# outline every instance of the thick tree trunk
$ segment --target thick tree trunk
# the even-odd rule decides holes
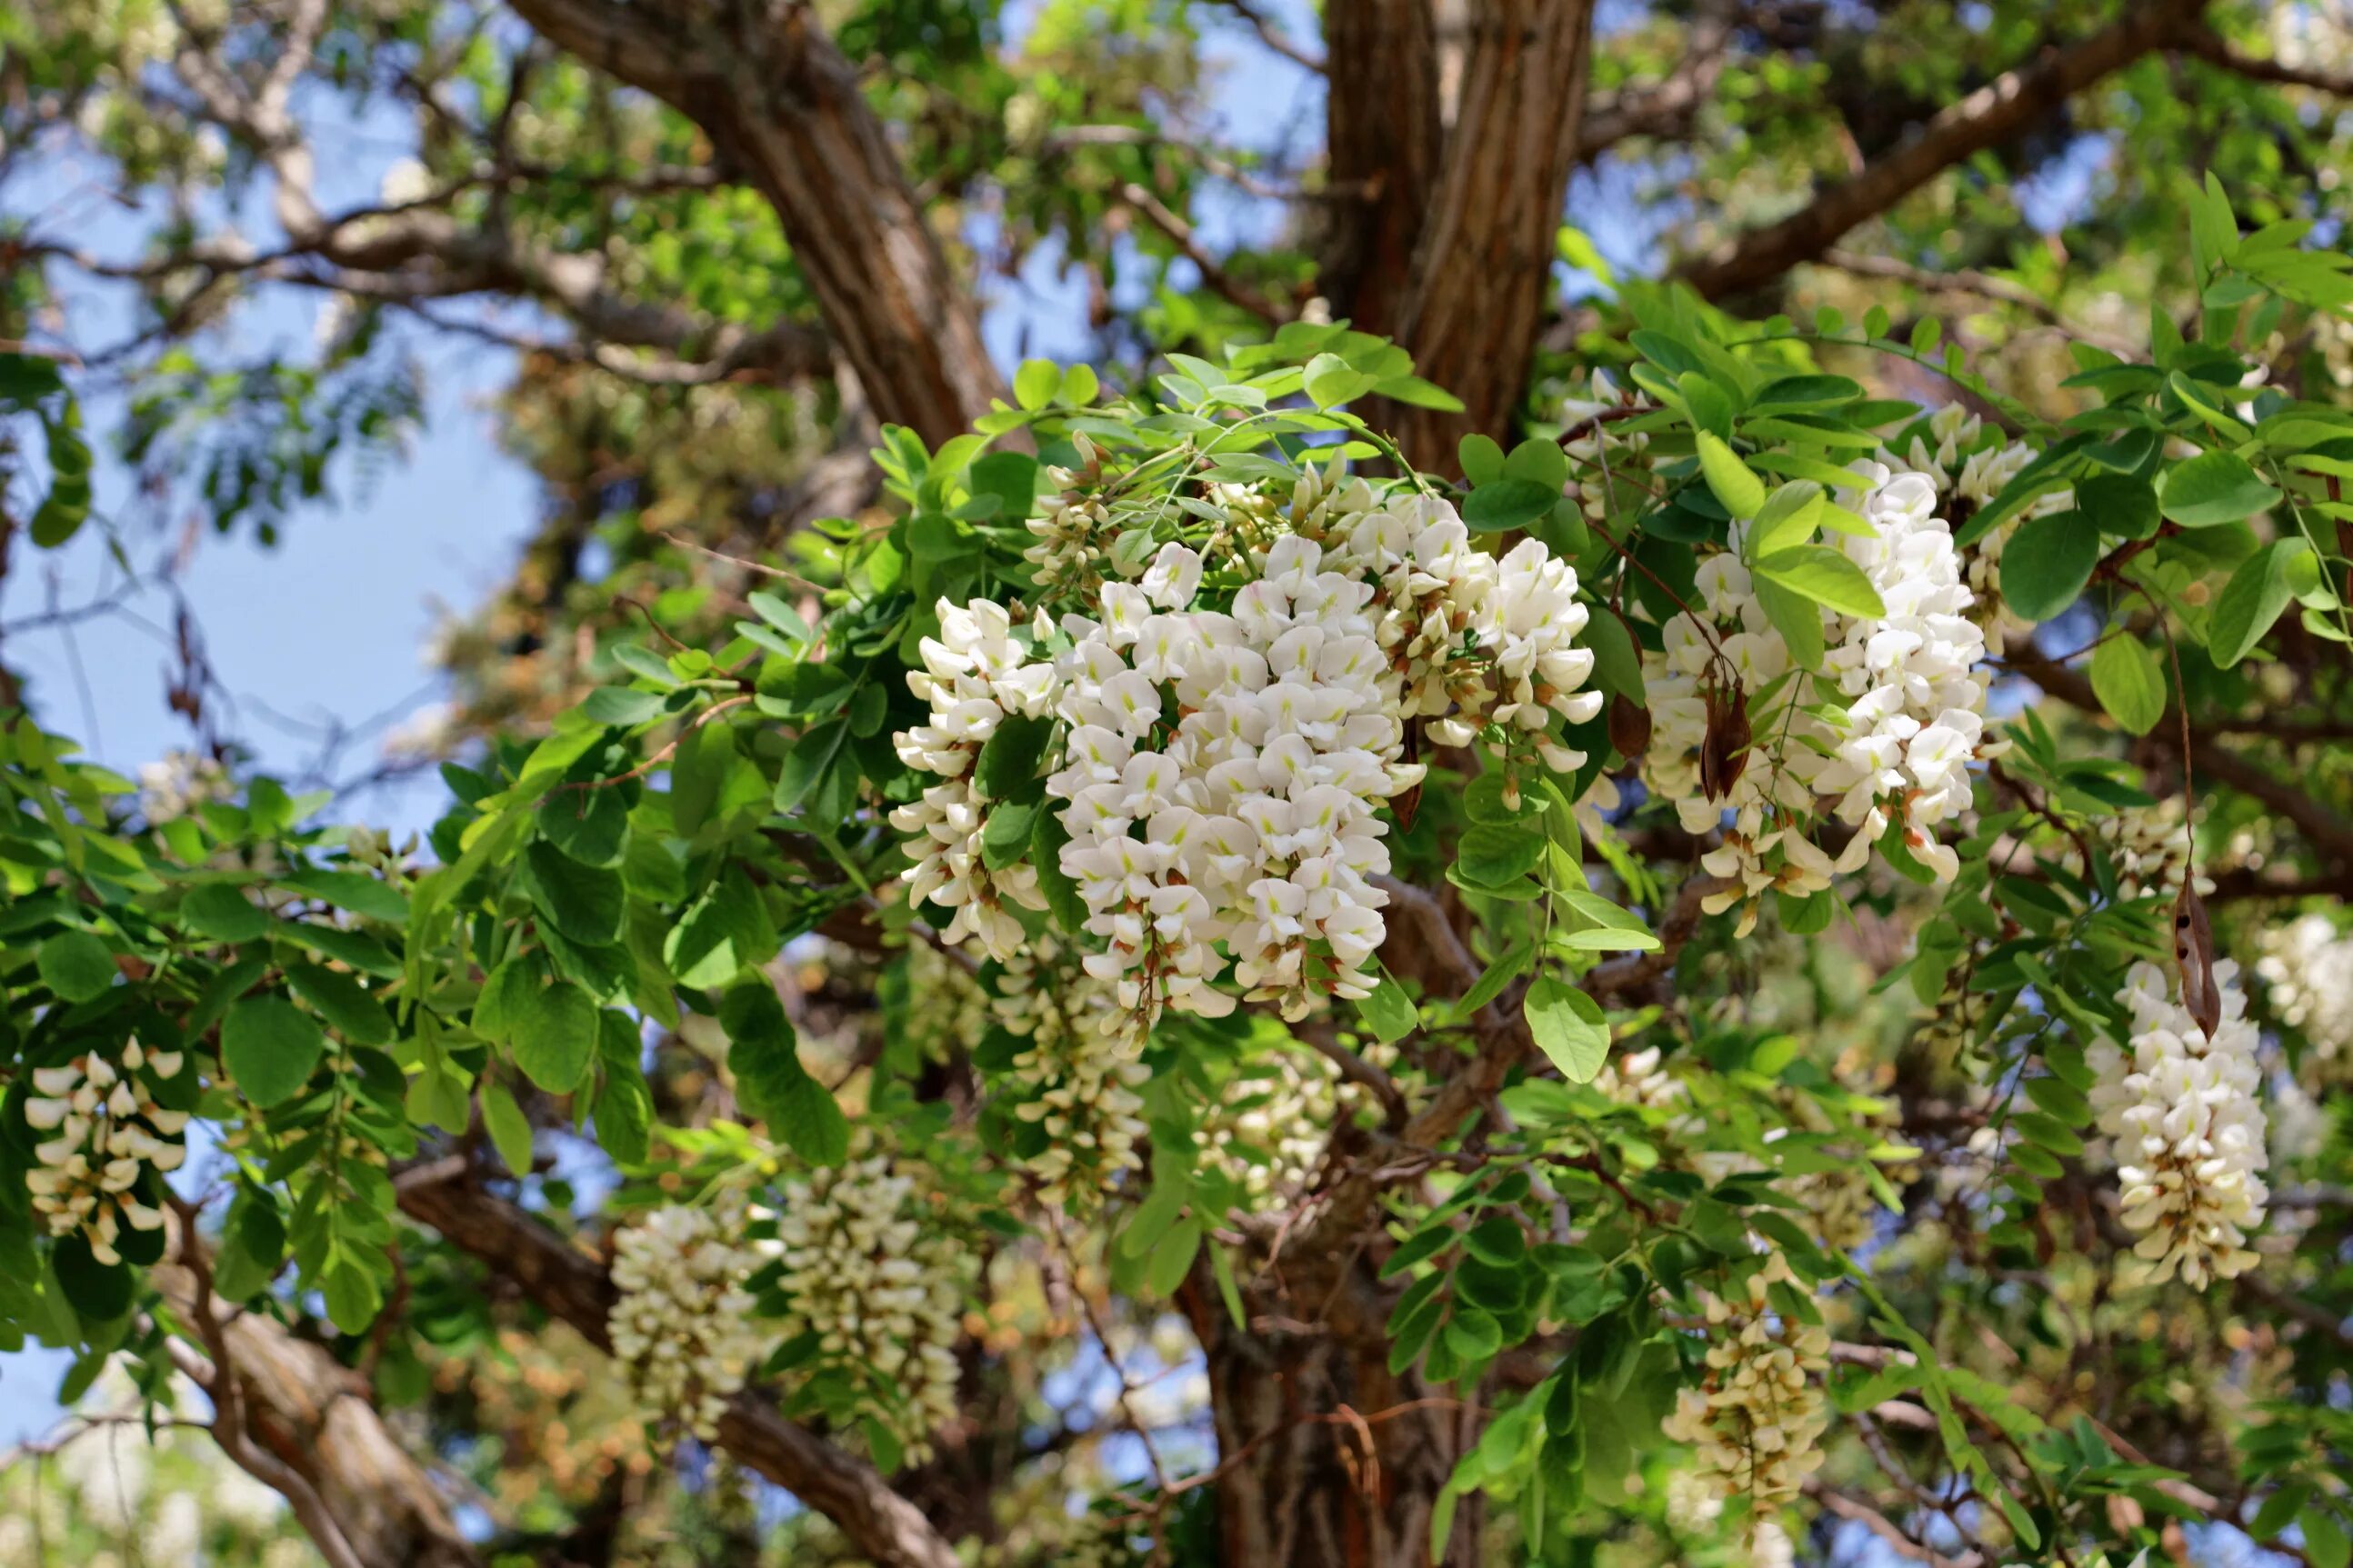
[[[1451,474],[1463,434],[1504,435],[1523,390],[1537,329],[1551,300],[1556,234],[1577,147],[1589,68],[1591,0],[1468,0],[1462,8],[1467,43],[1455,68],[1441,63],[1436,0],[1363,0],[1327,8],[1331,66],[1327,121],[1332,179],[1343,194],[1324,258],[1323,286],[1335,311],[1364,330],[1393,336],[1415,354],[1419,373],[1464,401],[1460,415],[1376,402],[1362,412],[1392,435],[1416,467]]]
[[[1553,264],[1589,73],[1592,0],[1474,0],[1459,106],[1432,204],[1420,230],[1407,300],[1395,334],[1415,356],[1419,372],[1464,402],[1459,415],[1400,405],[1373,410],[1367,416],[1394,435],[1409,460],[1422,468],[1455,473],[1459,441],[1469,433],[1502,436],[1524,391],[1537,330],[1555,292]]]
[[[1418,241],[1439,171],[1444,135],[1437,20],[1432,0],[1353,0],[1326,7],[1325,26],[1330,71],[1327,104],[1328,176],[1335,192],[1318,268],[1318,285],[1337,315],[1346,316],[1363,331],[1391,334],[1404,307]]]
[[[308,1483],[341,1538],[365,1568],[479,1568],[480,1559],[454,1524],[431,1479],[385,1424],[362,1379],[321,1346],[298,1339],[274,1318],[213,1304],[241,1397],[247,1437]],[[150,1279],[174,1316],[194,1332],[200,1288],[194,1271],[180,1262],[164,1262],[151,1269]]]
[[[855,70],[800,0],[761,0],[739,5],[707,6],[682,0],[620,5],[610,0],[514,0],[514,9],[550,40],[620,79],[659,96],[698,123],[774,205],[842,360],[855,372],[879,420],[909,426],[934,447],[962,432],[1004,391],[982,342],[976,302],[949,268],[880,121],[860,94]]]
[[[1319,1321],[1312,1287],[1277,1303],[1252,1303],[1252,1331],[1238,1330],[1213,1283],[1204,1278],[1187,1294],[1194,1328],[1206,1356],[1219,1460],[1216,1487],[1221,1568],[1475,1568],[1481,1514],[1476,1498],[1461,1499],[1442,1558],[1431,1556],[1431,1521],[1446,1481],[1479,1431],[1475,1412],[1447,1391],[1429,1388],[1410,1370],[1401,1377],[1389,1374],[1385,1324],[1388,1301],[1360,1257],[1336,1290],[1325,1290]]]

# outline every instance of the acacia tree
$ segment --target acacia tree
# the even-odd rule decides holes
[[[69,1397],[114,1363],[168,1411],[192,1379],[223,1455],[277,1492],[330,1563],[690,1561],[771,1550],[927,1567],[958,1562],[2066,1561],[2197,1552],[2233,1528],[2310,1563],[2347,1562],[2346,1032],[2348,444],[2337,93],[2329,40],[2221,6],[1659,6],[1630,24],[1575,4],[1362,0],[1310,30],[1248,5],[1048,5],[1011,38],[992,7],[531,0],[494,8],[299,1],[263,8],[63,8],[8,20],[9,297],[7,546],[16,558],[130,520],[93,509],[90,435],[222,531],[301,526],[343,449],[391,441],[426,404],[406,351],[429,333],[519,348],[505,432],[548,482],[550,515],[508,591],[444,651],[463,686],[445,816],[413,850],[320,817],[329,800],[232,767],[192,637],[171,695],[217,752],[132,784],[79,752],[11,678],[0,1323],[79,1352]],[[984,347],[982,299],[1050,238],[1091,294],[1089,357],[1000,365]],[[1314,151],[1219,146],[1208,57],[1239,46],[1319,85]],[[1596,247],[1609,183],[1651,174],[1697,192],[1657,279]],[[332,300],[315,360],[244,359],[236,323],[290,291]],[[379,199],[338,205],[324,149],[353,122],[414,136]],[[2107,170],[2048,246],[2017,240],[2018,196],[2104,140]],[[55,187],[70,154],[142,214],[141,249],[87,243]],[[1291,215],[1250,246],[1202,237],[1237,202]],[[125,334],[83,319],[102,284],[136,300]],[[797,1500],[781,1522],[726,1468]]]

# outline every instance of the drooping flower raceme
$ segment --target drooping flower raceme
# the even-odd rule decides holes
[[[1670,618],[1645,665],[1653,726],[1641,770],[1651,791],[1673,803],[1687,832],[1723,828],[1723,841],[1702,863],[1732,886],[1708,899],[1710,913],[1742,904],[1744,931],[1767,890],[1802,897],[1827,888],[1834,874],[1860,868],[1892,825],[1901,829],[1905,849],[1941,880],[1958,874],[1957,856],[1936,833],[1968,805],[1968,763],[1994,752],[1984,733],[1984,633],[1967,615],[1973,600],[1928,479],[1867,461],[1853,465],[1856,484],[1838,499],[1869,525],[1869,531],[1841,535],[1838,543],[1881,599],[1883,614],[1865,617],[1820,611],[1826,649],[1820,669],[1794,669],[1788,646],[1767,612],[1745,554],[1745,528],[1735,523],[1725,550],[1702,560],[1695,576],[1696,603]],[[1853,831],[1836,861],[1815,842],[1816,818],[1826,809]]]
[[[1883,466],[1862,463],[1862,514],[1874,532],[1842,538],[1846,553],[1868,576],[1885,609],[1883,617],[1849,619],[1823,661],[1849,702],[1835,756],[1814,781],[1817,790],[1838,796],[1837,816],[1858,831],[1840,867],[1857,867],[1891,822],[1902,827],[1905,849],[1942,882],[1958,874],[1958,854],[1936,837],[1936,826],[1958,816],[1971,801],[1967,764],[1985,752],[1985,636],[1967,614],[1972,601],[1948,528],[1936,514],[1935,487],[1917,474],[1890,474]]]
[[[2211,1039],[2179,1000],[2175,978],[2152,962],[2135,964],[2118,998],[2134,1020],[2128,1055],[2103,1039],[2086,1054],[2100,1080],[2090,1096],[2117,1164],[2123,1223],[2142,1236],[2136,1247],[2136,1279],[2160,1283],[2177,1273],[2192,1287],[2241,1273],[2256,1260],[2245,1245],[2248,1232],[2262,1223],[2267,1201],[2265,1119],[2259,1099],[2258,1032],[2246,1013],[2236,964],[2226,960],[2213,965],[2221,1004],[2221,1022]]]
[[[1029,1091],[1016,1111],[1022,1120],[1041,1125],[1046,1141],[1028,1166],[1040,1178],[1042,1200],[1058,1207],[1100,1192],[1122,1172],[1141,1167],[1140,1147],[1149,1133],[1138,1089],[1149,1076],[1141,1059],[1144,1041],[1118,1004],[1113,986],[1079,968],[1060,944],[1049,935],[1004,963],[996,975],[991,1007],[999,1024],[1025,1043],[1010,1065],[1012,1076]]]
[[[925,668],[909,674],[911,690],[932,704],[932,722],[897,735],[898,755],[910,766],[941,775],[946,780],[891,814],[892,826],[917,841],[921,849],[909,879],[914,900],[930,900],[955,911],[943,935],[952,942],[971,934],[993,957],[1005,958],[1018,949],[1023,935],[1019,921],[1003,906],[1008,901],[1036,910],[1046,907],[1034,866],[1018,861],[994,871],[985,863],[982,838],[991,804],[974,774],[981,751],[1008,714],[1036,719],[1047,711],[1053,694],[1053,670],[1042,664],[1029,664],[1003,608],[978,599],[962,610],[941,601],[941,636],[920,644]]]
[[[1710,1339],[1702,1384],[1680,1390],[1676,1406],[1662,1424],[1666,1436],[1694,1447],[1698,1474],[1721,1498],[1746,1496],[1751,1500],[1750,1531],[1769,1525],[1773,1510],[1794,1500],[1824,1457],[1819,1442],[1829,1423],[1829,1405],[1820,1382],[1828,1368],[1829,1330],[1818,1324],[1805,1324],[1775,1310],[1767,1294],[1771,1284],[1790,1279],[1786,1260],[1775,1252],[1748,1279],[1744,1298],[1732,1302],[1709,1294],[1704,1300]]]
[[[777,1328],[787,1340],[814,1334],[820,1365],[857,1388],[862,1411],[892,1434],[912,1460],[929,1455],[931,1435],[955,1415],[956,1345],[963,1290],[950,1238],[923,1224],[920,1170],[882,1152],[869,1152],[835,1169],[820,1169],[786,1185],[774,1216],[785,1310]]]
[[[2300,1031],[2322,1060],[2335,1065],[2353,1057],[2353,941],[2324,915],[2307,914],[2267,933],[2254,972],[2266,984],[2268,1005],[2280,1021]]]
[[[1377,877],[1389,867],[1380,806],[1420,780],[1420,765],[1403,760],[1406,722],[1419,719],[1442,744],[1481,743],[1566,770],[1583,763],[1556,728],[1596,714],[1575,569],[1531,540],[1499,559],[1477,548],[1451,505],[1412,493],[1386,497],[1335,471],[1303,475],[1284,504],[1262,489],[1219,486],[1208,554],[1168,540],[1146,559],[1120,544],[1103,556],[1107,571],[1132,558],[1135,582],[1105,580],[1083,605],[1029,631],[1033,659],[1002,605],[940,605],[941,637],[923,644],[925,669],[910,681],[933,708],[932,721],[897,737],[902,760],[950,780],[892,815],[893,825],[919,840],[913,895],[955,910],[948,937],[974,936],[1002,963],[1024,940],[1012,907],[1043,908],[1037,868],[1015,858],[989,869],[983,842],[993,803],[972,776],[981,750],[1007,716],[1057,720],[1044,790],[1065,839],[1056,861],[1083,906],[1084,967],[1112,989],[1117,1009],[1101,1026],[1140,1036],[1165,1009],[1222,1016],[1243,993],[1299,1019],[1332,996],[1361,997],[1376,982],[1366,966],[1387,933]],[[1050,604],[1060,577],[1040,577]]]
[[[24,1115],[36,1135],[47,1134],[34,1148],[37,1167],[26,1177],[33,1206],[51,1236],[81,1235],[98,1261],[111,1266],[121,1261],[117,1247],[125,1230],[156,1232],[164,1222],[156,1179],[185,1163],[187,1113],[159,1105],[154,1089],[183,1070],[183,1052],[148,1051],[134,1038],[111,1058],[93,1050],[60,1065],[33,1068]]]
[[[760,1261],[757,1252],[741,1240],[743,1214],[740,1203],[727,1202],[706,1208],[666,1205],[617,1236],[612,1278],[618,1293],[607,1321],[612,1346],[640,1406],[658,1419],[677,1419],[705,1439],[714,1436],[721,1415],[773,1336],[773,1325],[753,1316],[754,1301],[744,1282]]]

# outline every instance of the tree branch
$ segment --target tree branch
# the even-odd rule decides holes
[[[2036,62],[2010,71],[1934,116],[1914,136],[1868,164],[1853,177],[1821,189],[1803,208],[1777,223],[1730,237],[1682,267],[1676,275],[1706,299],[1720,299],[1759,287],[1803,262],[1820,258],[1846,232],[1889,209],[1946,169],[2018,133],[2074,94],[2173,41],[2205,0],[2140,0],[2110,26],[2066,47],[2047,47]]]
[[[547,39],[624,82],[656,95],[695,121],[774,205],[842,359],[855,371],[879,420],[907,426],[934,446],[962,432],[1005,392],[981,340],[976,303],[954,276],[898,162],[887,132],[864,98],[855,70],[822,29],[806,0],[757,6],[705,7],[687,0],[513,0],[514,9]]]
[[[2242,53],[2211,27],[2201,25],[2186,30],[2179,44],[2183,50],[2212,65],[2246,79],[2273,85],[2297,88],[2341,97],[2353,97],[2353,76],[2289,65],[2276,59],[2259,58]]]
[[[765,1395],[748,1389],[736,1395],[719,1423],[718,1443],[734,1457],[833,1521],[858,1551],[886,1568],[959,1568],[954,1547],[873,1468],[784,1417]],[[427,1167],[413,1167],[396,1184],[402,1212],[492,1268],[543,1310],[569,1324],[600,1350],[610,1351],[608,1319],[616,1293],[606,1270],[524,1211],[472,1185],[465,1170],[437,1162],[430,1180],[421,1178]]]
[[[212,1430],[225,1455],[246,1472],[280,1494],[332,1568],[477,1568],[480,1560],[450,1519],[432,1482],[384,1424],[357,1377],[322,1347],[296,1339],[270,1317],[238,1310],[215,1298],[207,1250],[195,1233],[192,1206],[173,1205],[174,1255],[149,1274],[173,1320],[203,1341],[205,1352],[174,1339],[174,1358],[214,1402]]]
[[[1474,432],[1502,435],[1525,389],[1528,363],[1553,287],[1552,266],[1569,174],[1576,162],[1589,64],[1592,0],[1481,0],[1471,7],[1471,41],[1459,96],[1460,110],[1419,232],[1395,335],[1416,357],[1418,373],[1463,401],[1461,414],[1405,405],[1376,406],[1366,417],[1392,433],[1409,462],[1425,470],[1454,472],[1461,437]]]

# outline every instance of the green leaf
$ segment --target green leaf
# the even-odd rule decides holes
[[[1493,533],[1522,529],[1546,516],[1561,499],[1560,490],[1526,479],[1504,478],[1473,489],[1464,502],[1461,515],[1467,528],[1476,533]]]
[[[1335,353],[1318,353],[1307,363],[1303,386],[1310,399],[1320,408],[1328,408],[1352,401],[1373,390],[1380,378],[1355,369]]]
[[[1356,1000],[1356,1009],[1376,1037],[1385,1043],[1394,1042],[1411,1033],[1419,1022],[1417,1010],[1410,998],[1394,978],[1385,975],[1370,994]]]
[[[2305,1554],[2312,1568],[2348,1568],[2348,1562],[2353,1562],[2353,1542],[2349,1542],[2345,1529],[2323,1505],[2316,1503],[2305,1508],[2299,1517],[2299,1524],[2305,1539]]]
[[[102,994],[111,986],[118,973],[114,959],[104,942],[91,932],[70,931],[49,937],[41,943],[36,957],[37,970],[44,983],[60,998],[69,1003],[88,1002]]]
[[[1611,1035],[1603,1010],[1588,994],[1549,974],[1540,975],[1529,985],[1525,1000],[1525,1016],[1537,1047],[1570,1083],[1585,1083],[1594,1079],[1606,1060]]]
[[[1017,401],[1021,409],[1032,411],[1044,408],[1052,403],[1063,384],[1064,373],[1061,367],[1049,360],[1032,359],[1023,363],[1014,377],[1014,391]]]
[[[2281,499],[2278,491],[2261,478],[2244,459],[2228,451],[2205,452],[2170,470],[2165,477],[2159,500],[2162,516],[2188,528],[2206,528],[2241,521],[2267,510]],[[2007,574],[2008,554],[2005,551],[2004,568]]]
[[[1744,538],[1744,552],[1750,561],[1810,542],[1827,501],[1821,485],[1810,480],[1798,480],[1782,486],[1773,491]]]
[[[997,805],[987,818],[982,834],[983,862],[989,870],[1000,870],[1020,860],[1029,851],[1033,838],[1035,806],[1017,802],[1006,802]]]
[[[2208,649],[2217,665],[2227,668],[2242,661],[2262,640],[2292,600],[2318,589],[2321,579],[2320,564],[2309,543],[2300,536],[2274,540],[2240,564],[2216,601],[2209,625]]]
[[[606,868],[585,865],[545,840],[532,842],[525,853],[525,865],[535,907],[545,920],[566,937],[590,946],[611,945],[621,936],[627,900],[626,887],[617,872]]]
[[[272,920],[268,912],[252,902],[239,887],[216,881],[193,888],[182,901],[179,912],[182,922],[200,934],[223,942],[240,942],[257,939],[269,930]]]
[[[1884,616],[1885,606],[1865,574],[1841,552],[1825,545],[1802,545],[1778,551],[1752,563],[1752,571],[1759,577],[1840,613],[1862,617]]]
[[[286,976],[291,990],[353,1045],[378,1047],[390,1044],[397,1036],[391,1016],[380,1002],[350,976],[312,963],[296,963],[286,965]]]
[[[2076,510],[2024,520],[2003,548],[2000,562],[2002,600],[2023,618],[2038,622],[2051,619],[2073,606],[2080,597],[2100,556],[2099,533],[2092,520]]]
[[[125,1316],[132,1304],[135,1282],[132,1271],[126,1264],[104,1265],[96,1261],[87,1242],[78,1232],[58,1239],[49,1257],[56,1279],[67,1303],[83,1318],[95,1322],[109,1322]]]
[[[590,720],[604,725],[628,727],[647,721],[662,711],[665,702],[663,695],[630,688],[608,687],[591,690],[582,703],[582,711]]]
[[[1082,406],[1092,403],[1100,391],[1100,382],[1096,372],[1090,364],[1081,362],[1070,365],[1062,373],[1058,400],[1068,405]]]
[[[517,1067],[538,1087],[552,1093],[567,1093],[580,1087],[594,1057],[599,1026],[598,1009],[586,990],[568,980],[558,980],[523,1000],[513,1020],[512,1052]]]
[[[325,1040],[317,1023],[282,998],[265,996],[244,999],[230,1006],[220,1030],[222,1055],[227,1068],[249,1102],[265,1110],[290,1099],[305,1086],[323,1054]]]
[[[623,787],[607,780],[584,785],[565,785],[552,791],[538,805],[535,821],[540,834],[568,858],[586,866],[603,868],[619,866],[624,860],[629,808]]]
[[[1474,433],[1462,437],[1459,445],[1458,461],[1465,479],[1474,487],[1489,484],[1504,477],[1504,455],[1499,444],[1488,436]]]
[[[1499,888],[1525,877],[1541,862],[1548,842],[1540,831],[1529,826],[1481,826],[1472,827],[1463,835],[1458,846],[1457,870],[1464,879],[1482,887]]]
[[[1035,795],[1034,784],[1051,730],[1051,721],[1009,714],[998,721],[997,727],[984,745],[975,769],[976,781],[984,795],[996,801]]]
[[[595,1099],[593,1113],[595,1128],[600,1143],[614,1159],[626,1166],[644,1163],[649,1151],[653,1112],[649,1089],[642,1077],[634,1068],[625,1069],[607,1064]]]
[[[806,1071],[799,1059],[796,1035],[772,984],[764,978],[750,978],[730,987],[721,1000],[720,1022],[730,1041],[727,1067],[735,1079],[738,1100],[799,1155],[819,1164],[837,1165],[847,1157],[849,1139],[849,1122],[831,1095]]]
[[[2137,638],[2119,628],[2094,649],[2090,665],[2090,680],[2100,704],[2119,725],[2135,735],[2148,734],[2164,714],[2167,700],[2166,681],[2158,654]]]
[[[1623,619],[1608,606],[1599,606],[1590,615],[1583,640],[1595,655],[1594,673],[1597,685],[1606,692],[1625,696],[1638,704],[1646,702],[1647,693],[1640,651]]]
[[[2074,484],[2074,508],[2094,522],[2103,534],[2124,539],[2144,539],[2155,536],[2161,520],[2155,489],[2147,479],[2129,474],[2104,473],[2085,476]]]
[[[1735,519],[1754,517],[1766,502],[1766,487],[1724,440],[1712,434],[1702,430],[1695,437],[1702,470],[1709,489]]]
[[[478,1093],[484,1126],[500,1158],[512,1175],[520,1177],[529,1174],[533,1165],[533,1136],[529,1121],[508,1089],[495,1079],[486,1079],[479,1084]]]

